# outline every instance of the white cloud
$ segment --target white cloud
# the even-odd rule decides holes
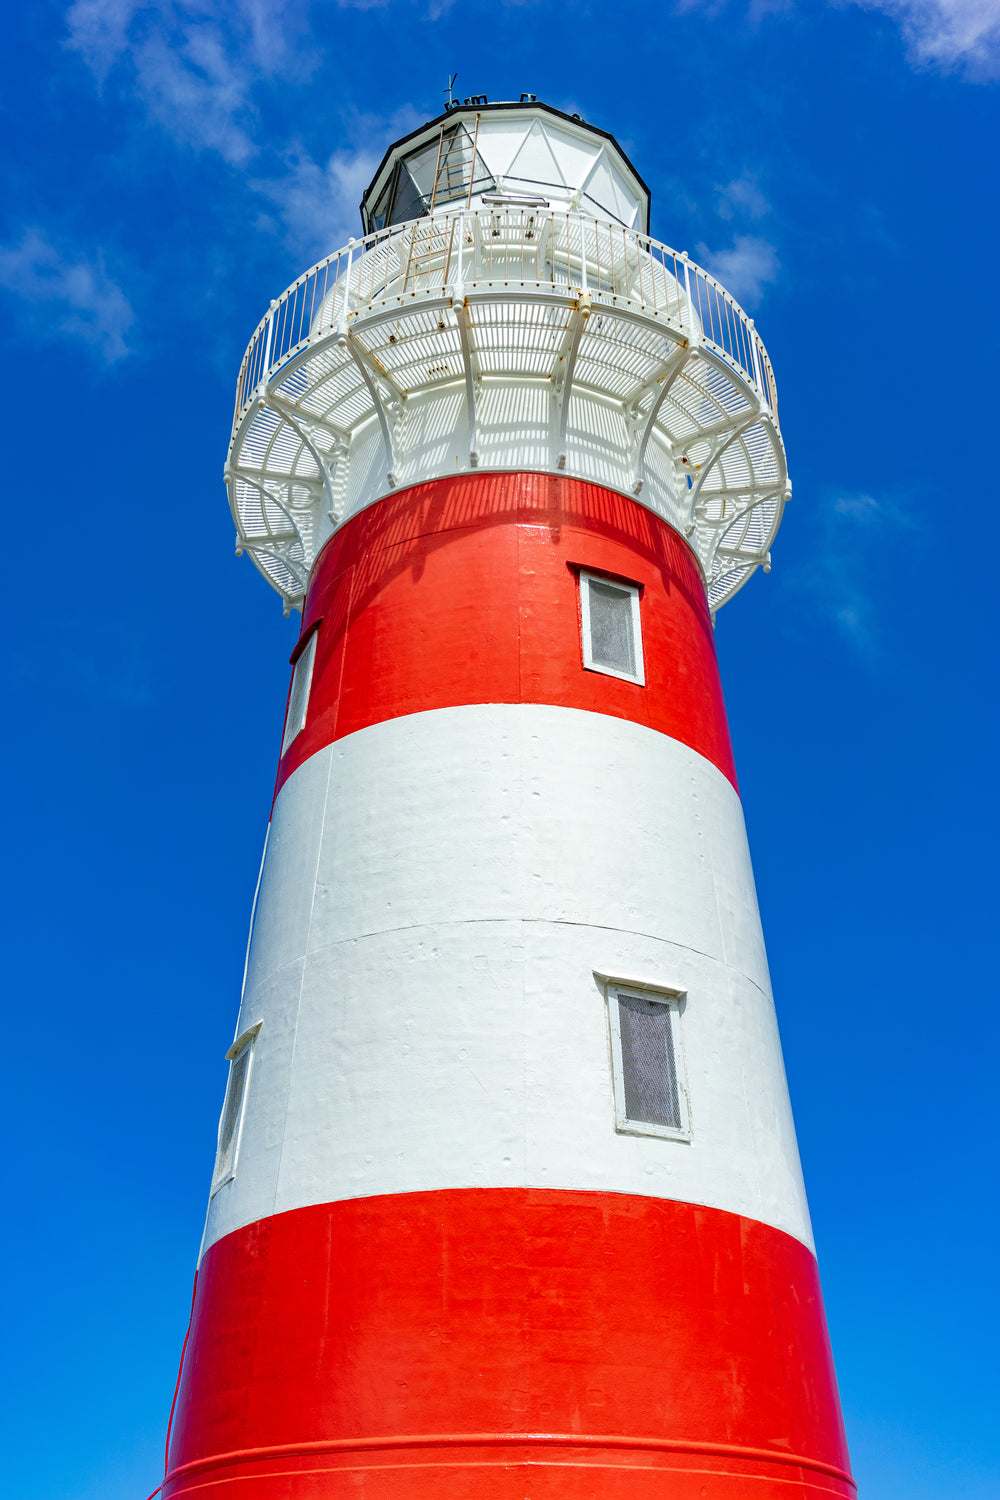
[[[881,11],[899,23],[913,60],[921,66],[936,66],[946,71],[962,70],[970,77],[983,80],[1000,77],[1000,0],[828,0],[833,5],[855,4],[867,9]],[[751,21],[760,21],[767,15],[789,13],[796,8],[795,0],[747,0],[745,8]],[[728,0],[675,0],[675,8],[682,12],[699,10],[712,19],[725,8]]]
[[[866,8],[880,10],[898,21],[913,57],[921,64],[941,67],[946,70],[962,69],[972,76],[985,79],[1000,76],[1000,3],[996,0],[853,0]]]
[[[877,527],[884,530],[911,531],[918,529],[911,515],[892,501],[878,500],[866,493],[849,493],[840,496],[833,502],[832,510],[835,515],[846,518],[857,525],[872,528]]]
[[[812,610],[820,612],[859,653],[873,661],[883,655],[882,626],[879,611],[881,569],[888,549],[922,544],[923,530],[908,512],[891,500],[879,499],[865,492],[843,492],[810,508],[810,525],[813,535],[810,562],[786,574],[788,586],[810,598]]]
[[[131,74],[135,90],[151,116],[182,144],[215,151],[232,164],[243,164],[256,150],[250,131],[254,120],[253,91],[263,79],[306,75],[318,61],[313,49],[302,45],[309,0],[193,0],[168,0],[156,5],[144,0],[73,0],[66,14],[69,47],[77,52],[102,85],[114,68]]]
[[[761,191],[752,175],[745,170],[742,175],[726,184],[717,187],[716,212],[721,219],[728,220],[740,216],[758,220],[770,212],[771,205]]]
[[[765,286],[776,281],[780,266],[775,246],[761,237],[749,235],[736,235],[730,248],[714,251],[702,242],[695,248],[698,258],[740,302],[749,307],[755,307],[762,298]]]
[[[424,114],[407,104],[388,118],[366,116],[352,122],[347,132],[349,140],[377,140],[378,149],[345,145],[333,153],[324,165],[318,164],[298,142],[282,154],[287,170],[282,176],[255,180],[249,185],[274,206],[290,248],[315,259],[342,247],[349,238],[362,235],[358,204],[380,161],[386,143],[405,135],[425,120]]]
[[[141,5],[141,0],[73,0],[65,16],[69,33],[68,45],[79,53],[98,78],[103,81],[116,59],[128,46],[128,34],[134,18]]]
[[[249,109],[250,78],[246,70],[232,63],[218,37],[205,30],[195,29],[180,47],[168,45],[161,36],[153,37],[135,52],[137,80],[150,112],[178,141],[196,148],[215,150],[230,164],[239,165],[254,154],[255,147],[245,127]]]
[[[849,517],[856,521],[863,523],[873,522],[882,516],[883,511],[878,501],[868,494],[856,494],[837,497],[833,504],[833,509],[836,514]]]
[[[108,276],[99,250],[92,258],[62,255],[39,227],[28,227],[17,245],[0,246],[0,286],[17,296],[34,332],[47,336],[62,335],[80,338],[94,347],[109,364],[127,355],[126,335],[133,322],[133,311],[121,288]]]
[[[334,152],[323,167],[302,150],[294,150],[287,154],[288,171],[283,177],[252,182],[253,188],[276,206],[289,243],[295,249],[315,259],[341,247],[351,237],[359,237],[361,233],[358,205],[380,159],[380,155],[364,149],[355,152],[344,150]]]

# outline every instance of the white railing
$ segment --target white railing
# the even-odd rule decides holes
[[[236,420],[246,411],[258,387],[305,348],[348,329],[348,321],[377,311],[456,295],[577,295],[584,293],[599,305],[627,307],[668,326],[682,338],[699,335],[753,382],[775,419],[778,412],[771,364],[751,319],[717,280],[683,254],[625,227],[576,214],[528,208],[495,210],[475,209],[411,221],[368,236],[325,258],[299,277],[272,305],[251,338],[238,375]]]

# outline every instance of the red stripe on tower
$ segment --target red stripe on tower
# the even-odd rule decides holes
[[[784,499],[785,469],[769,363],[752,325],[709,277],[645,236],[646,190],[612,139],[537,104],[454,112],[391,149],[364,201],[374,236],[301,277],[259,326],[242,367],[228,477],[240,544],[302,616],[197,1283],[169,1445],[165,1496],[301,1500],[362,1494],[374,1500],[546,1500],[775,1497],[853,1494],[712,637],[712,614],[766,557]],[[566,181],[566,203],[514,201],[494,189],[499,177],[530,184],[539,134]],[[432,174],[424,218],[401,188]]]
[[[216,1243],[202,1264],[204,1290],[192,1334],[202,1355],[177,1407],[186,1442],[173,1450],[178,1495],[241,1478],[252,1463],[262,1495],[278,1494],[290,1471],[310,1473],[316,1494],[352,1494],[365,1470],[364,1493],[522,1497],[526,1481],[534,1494],[662,1494],[730,1496],[735,1480],[753,1480],[753,1495],[787,1495],[794,1480],[814,1494],[853,1496],[813,1256],[794,1238],[734,1215],[656,1199],[519,1189],[395,1195],[317,1206],[258,1221]],[[546,1485],[537,1468],[548,1463],[560,1470]]]
[[[544,703],[613,714],[668,734],[705,756],[736,784],[703,577],[691,549],[661,518],[605,488],[558,476],[535,474],[458,475],[406,489],[346,522],[325,545],[314,566],[304,612],[303,635],[317,632],[308,721],[282,758],[278,786],[316,750],[338,738],[397,715],[474,703]],[[645,680],[643,686],[602,672],[583,671],[579,609],[579,573],[587,570],[640,587]]]

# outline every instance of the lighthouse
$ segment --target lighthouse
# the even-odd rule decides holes
[[[772,366],[753,322],[712,275],[649,235],[649,190],[623,150],[606,132],[528,97],[498,105],[474,96],[390,147],[363,198],[361,235],[298,278],[265,312],[242,361],[225,476],[240,555],[246,553],[302,624],[293,655],[276,782],[233,1041],[192,1308],[168,1438],[163,1495],[178,1500],[848,1500],[854,1496],[714,645],[715,614],[769,558],[789,490]]]

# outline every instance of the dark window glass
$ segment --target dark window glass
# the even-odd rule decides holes
[[[391,222],[398,223],[424,216],[429,198],[425,198],[419,187],[405,167],[401,166],[391,213]]]

